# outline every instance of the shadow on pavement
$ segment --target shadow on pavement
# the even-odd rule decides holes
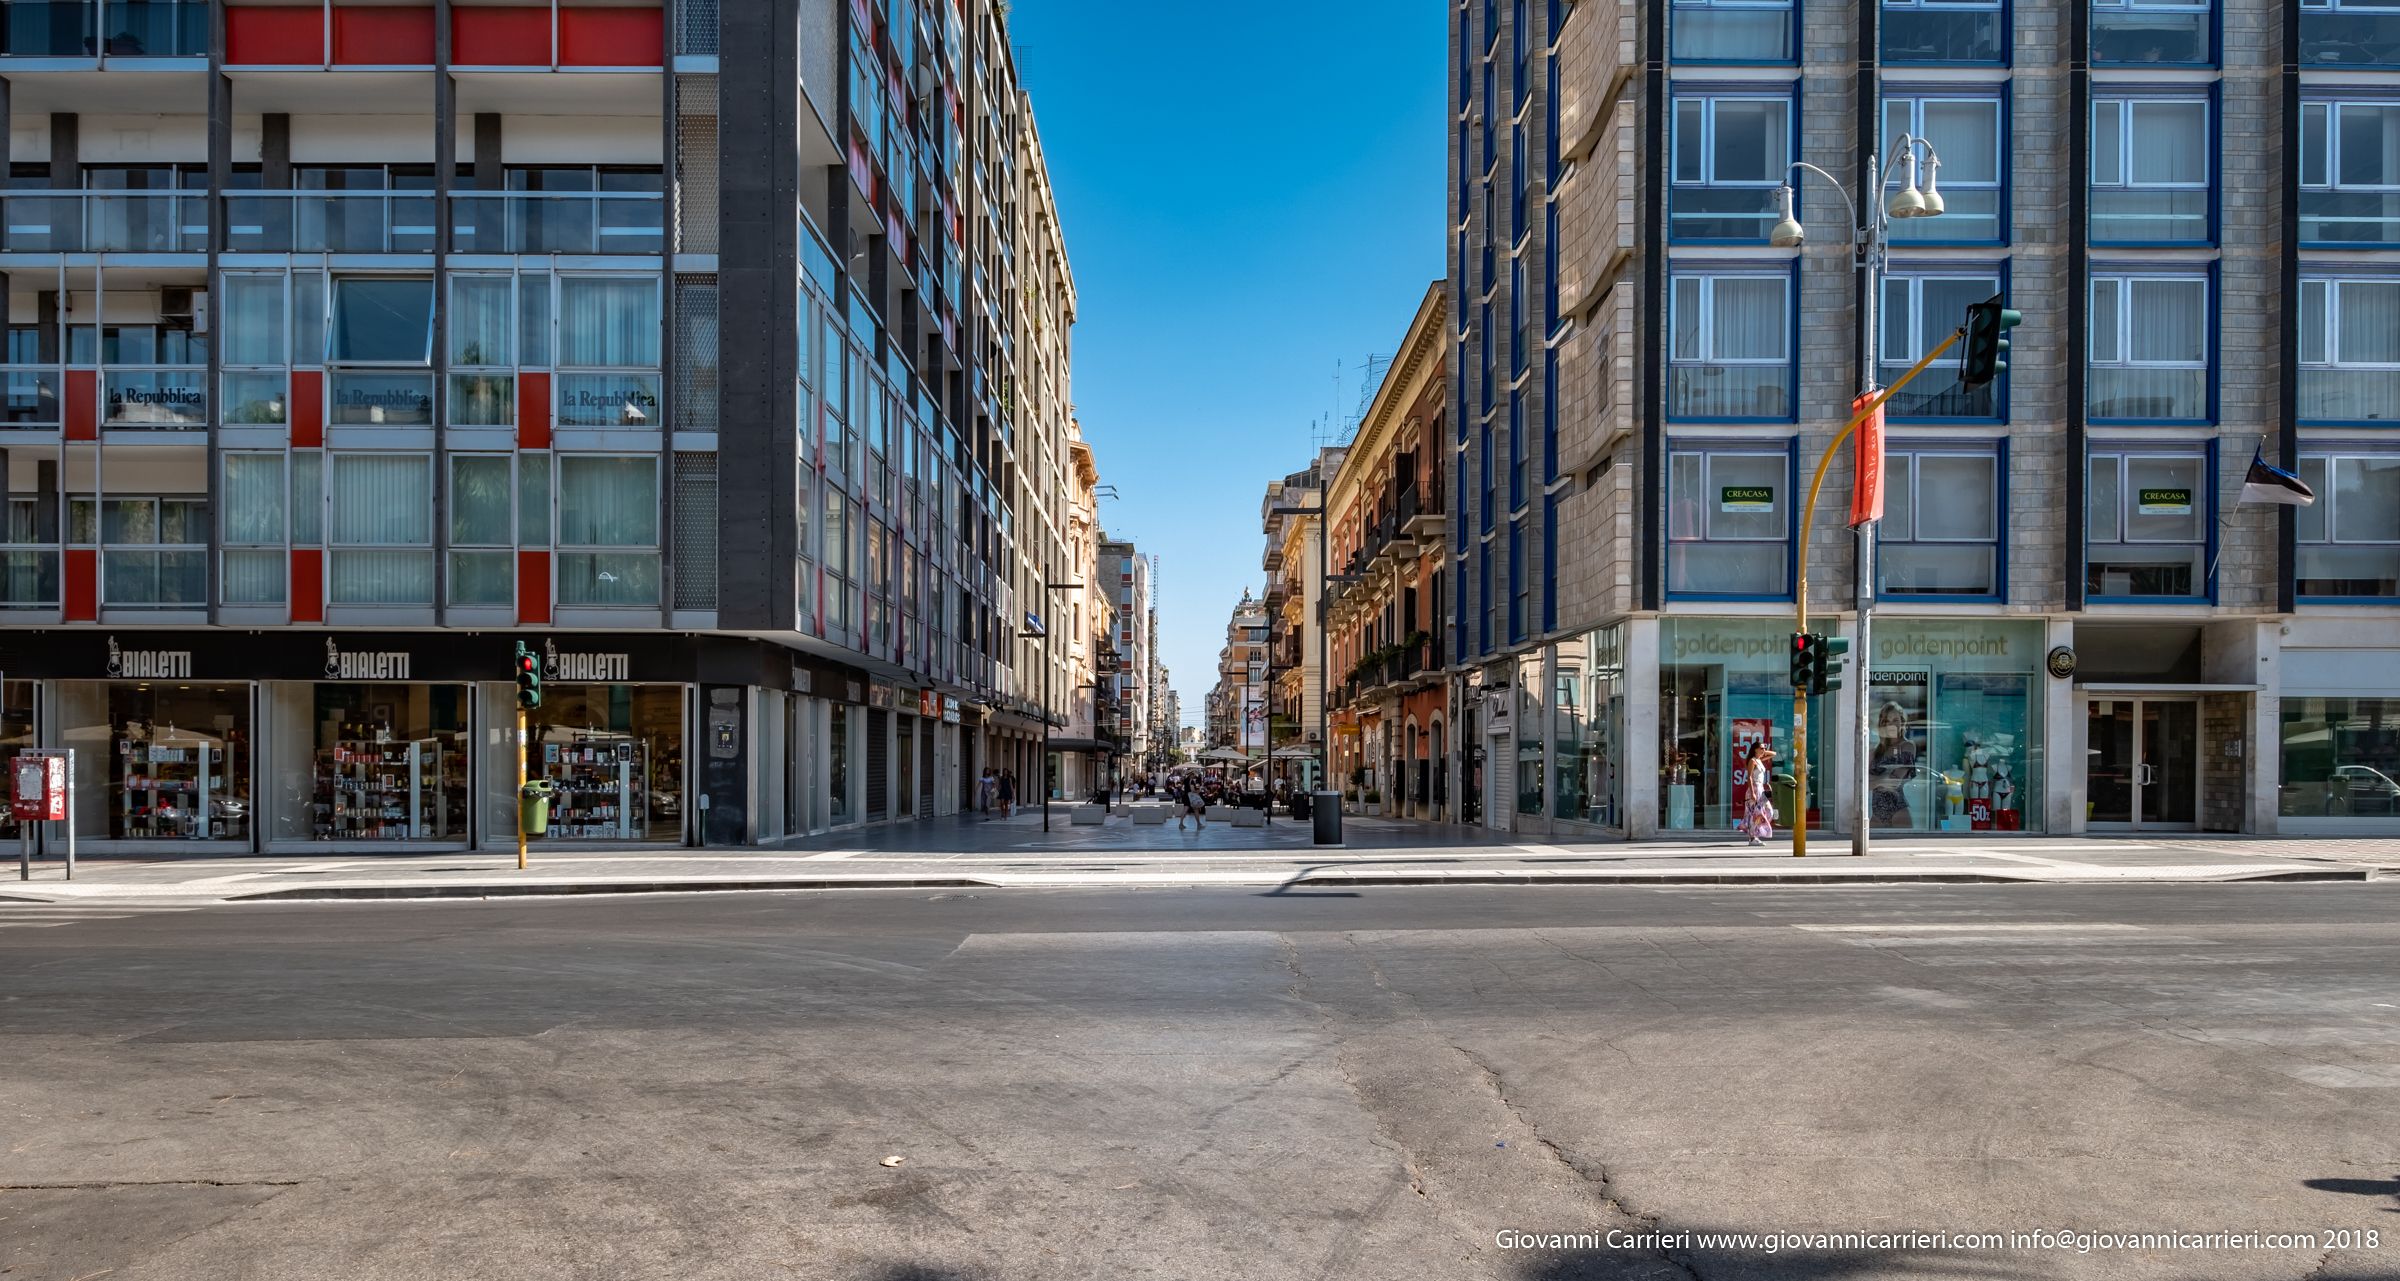
[[[1892,1276],[1977,1278],[1995,1281],[2039,1275],[1998,1256],[1961,1250],[1811,1249],[1771,1249],[1763,1244],[1702,1247],[1700,1241],[1712,1235],[1743,1236],[1742,1232],[1678,1228],[1670,1234],[1689,1242],[1687,1246],[1665,1250],[1627,1247],[1544,1251],[1518,1268],[1520,1281],[1714,1281],[1737,1278],[1741,1281],[1815,1281]]]
[[[2350,1178],[2321,1178],[2304,1180],[2302,1185],[2313,1190],[2359,1196],[2391,1198],[2396,1204],[2384,1208],[2386,1213],[2400,1213],[2400,1178],[2385,1180]]]

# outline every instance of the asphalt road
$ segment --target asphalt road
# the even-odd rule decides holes
[[[0,904],[0,1279],[138,1281],[197,1278],[1467,1278],[2400,1278],[2400,883],[2325,886],[1909,887],[1864,890],[1408,889],[1278,895],[1241,891],[884,892],[423,904],[272,905],[145,913]],[[2245,1247],[1960,1249],[1868,1233],[2314,1233]],[[1849,1233],[1819,1249],[1706,1241],[1717,1233]],[[1562,1249],[1502,1248],[1505,1232],[1594,1234]],[[1667,1239],[1609,1245],[1610,1230]]]

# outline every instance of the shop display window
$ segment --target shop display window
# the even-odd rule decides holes
[[[1871,753],[1871,825],[1877,829],[1928,831],[2038,831],[2042,829],[2041,664],[2045,632],[2038,622],[1880,620],[1874,631],[1875,659],[1868,686],[1869,715],[1875,728]]]
[[[280,684],[273,691],[279,810],[273,835],[279,838],[344,843],[395,842],[464,843],[468,837],[469,769],[466,686],[370,682]]]
[[[1672,830],[1730,830],[1740,811],[1744,759],[1754,741],[1765,741],[1778,752],[1772,780],[1779,828],[1792,825],[1796,781],[1787,623],[1776,620],[1693,619],[1671,618],[1661,622],[1659,689],[1660,828]],[[1828,697],[1809,700],[1809,794],[1805,805],[1811,828],[1821,826],[1828,784],[1825,747],[1831,734],[1839,732]]]
[[[21,749],[37,746],[34,730],[35,681],[8,680],[0,682],[0,760],[11,758]],[[0,805],[0,839],[14,840],[20,836],[20,830],[10,807]]]
[[[63,745],[76,750],[77,830],[82,837],[117,840],[245,840],[250,836],[252,766],[249,686],[67,681],[56,686]]]
[[[543,706],[526,713],[531,756],[527,776],[549,780],[556,786],[546,840],[677,842],[683,833],[683,772],[686,693],[682,685],[569,683],[545,682]],[[514,813],[494,813],[492,837],[514,840]],[[497,767],[510,767],[503,751]]]
[[[2386,823],[2400,816],[2400,725],[2400,699],[2285,696],[2281,701],[2281,776],[2279,812],[2283,817],[2365,819]]]

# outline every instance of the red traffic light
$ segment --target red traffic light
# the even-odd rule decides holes
[[[531,654],[521,655],[518,659],[519,671],[530,674],[535,673],[537,666],[536,660]]]

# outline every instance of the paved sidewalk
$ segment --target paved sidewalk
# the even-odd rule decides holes
[[[1073,827],[1065,807],[1053,807],[1051,831],[1043,832],[1038,811],[1004,820],[945,819],[790,841],[765,850],[607,851],[537,841],[529,868],[519,871],[512,852],[389,855],[364,848],[320,854],[234,857],[85,857],[71,883],[57,861],[37,862],[30,883],[0,863],[0,913],[12,902],[180,905],[305,900],[865,888],[971,889],[1094,886],[1250,886],[1272,891],[1402,884],[1846,884],[1929,881],[2082,883],[2349,880],[2400,874],[2400,841],[2180,837],[2152,839],[1947,836],[1878,839],[1868,858],[1849,858],[1846,838],[1819,836],[1806,860],[1792,858],[1786,839],[1759,850],[1732,838],[1551,844],[1475,829],[1350,816],[1343,847],[1314,847],[1308,826],[1282,818],[1265,828],[1145,826],[1114,816],[1103,826]]]

